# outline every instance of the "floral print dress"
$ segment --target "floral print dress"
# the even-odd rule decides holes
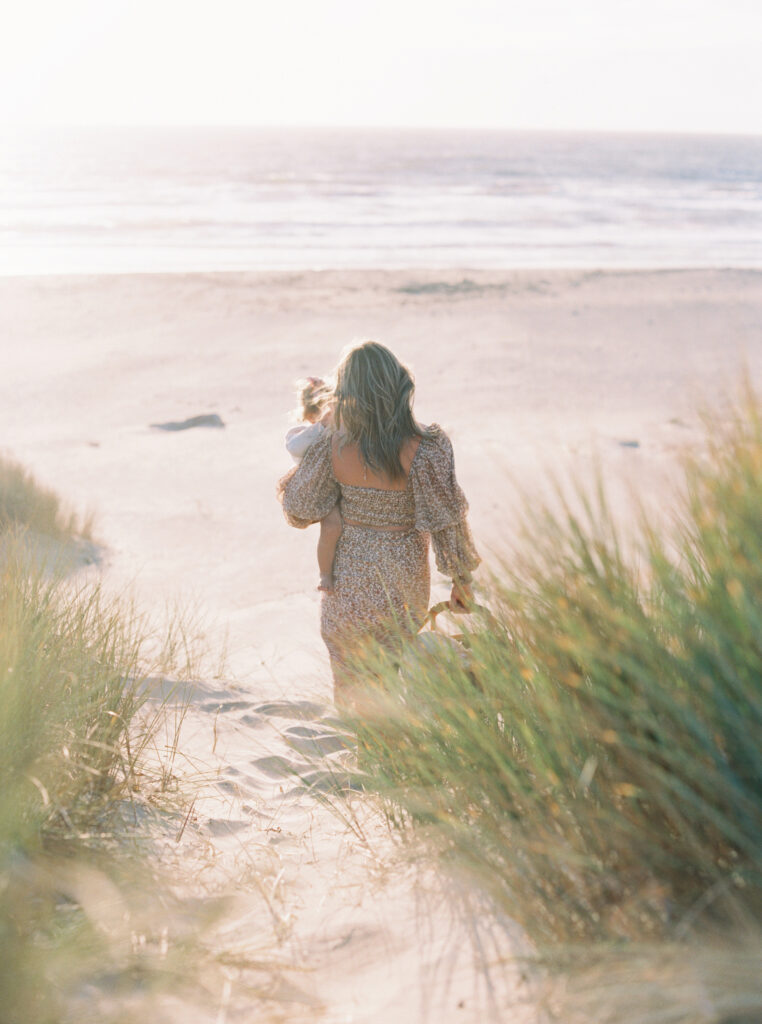
[[[321,609],[321,635],[328,649],[335,681],[338,685],[352,675],[362,645],[370,639],[392,649],[401,636],[419,631],[427,613],[430,592],[429,539],[433,546],[438,570],[452,579],[468,579],[479,562],[466,517],[468,505],[455,476],[453,450],[449,438],[439,426],[431,425],[420,442],[412,460],[405,490],[390,490],[341,484],[335,479],[333,467],[333,434],[328,432],[309,448],[300,463],[279,482],[278,492],[288,524],[301,529],[324,518],[338,502],[342,517],[363,525],[344,524],[334,560],[334,593],[323,595]]]

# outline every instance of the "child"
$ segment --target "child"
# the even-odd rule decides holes
[[[333,396],[331,389],[321,378],[310,377],[298,383],[299,415],[302,423],[290,429],[286,435],[286,448],[296,462],[300,461],[310,446],[316,442],[333,424],[332,402]],[[337,504],[320,523],[320,535],[317,547],[317,553],[320,576],[319,590],[329,594],[333,594],[333,565],[337,543],[342,532],[342,520]]]

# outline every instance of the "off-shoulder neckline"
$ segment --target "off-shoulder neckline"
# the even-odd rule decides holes
[[[394,488],[381,488],[358,485],[344,484],[337,480],[333,471],[332,444],[331,440],[331,472],[335,481],[340,487],[354,490],[367,491],[377,493],[392,493],[404,495],[410,490],[412,473],[419,453],[423,445],[423,442],[427,440],[435,440],[434,436],[425,436],[420,438],[420,442],[417,446],[409,466],[406,478],[406,486],[404,489]],[[441,427],[435,423],[425,428],[428,431],[435,431],[435,436],[442,433]]]

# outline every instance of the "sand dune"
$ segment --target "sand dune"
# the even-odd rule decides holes
[[[575,272],[328,272],[292,274],[148,275],[0,280],[3,362],[0,444],[44,481],[94,517],[105,559],[80,571],[99,574],[113,591],[132,590],[141,605],[160,615],[167,601],[195,609],[210,648],[228,647],[226,676],[202,681],[191,694],[182,754],[206,773],[191,822],[173,854],[188,893],[235,894],[219,926],[220,943],[273,950],[286,965],[269,975],[273,1005],[289,1006],[290,1019],[341,1021],[480,1021],[505,1018],[505,1006],[516,1004],[511,1020],[531,1019],[531,998],[515,972],[484,968],[505,953],[505,935],[487,918],[468,917],[453,883],[416,875],[398,859],[380,821],[363,808],[361,793],[350,797],[368,832],[363,840],[312,797],[304,778],[325,793],[342,781],[343,742],[332,727],[327,659],[319,639],[315,531],[290,531],[274,498],[274,480],[290,466],[282,444],[295,377],[331,370],[344,344],[371,336],[390,345],[417,373],[419,418],[443,424],[454,440],[458,474],[470,501],[474,533],[484,552],[505,551],[516,529],[518,500],[509,478],[532,493],[545,479],[545,467],[591,467],[595,455],[627,511],[626,485],[660,507],[668,506],[674,454],[699,438],[696,404],[733,390],[744,364],[755,381],[762,379],[762,272],[745,271]],[[160,432],[150,426],[216,413],[226,428]],[[226,1019],[249,1021],[250,1006],[232,988]],[[474,929],[484,932],[483,958],[474,955]]]

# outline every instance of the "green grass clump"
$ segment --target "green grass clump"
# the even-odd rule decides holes
[[[10,529],[24,528],[57,540],[69,540],[75,537],[90,538],[90,520],[81,521],[75,513],[66,509],[55,492],[39,484],[31,473],[19,463],[7,457],[0,457],[0,534]]]
[[[119,614],[105,605],[96,589],[72,596],[61,583],[30,576],[22,561],[9,558],[0,570],[0,779],[0,989],[3,993],[3,1021],[53,1020],[53,999],[45,968],[54,961],[59,938],[67,945],[72,936],[61,932],[55,909],[67,887],[58,888],[52,878],[61,873],[56,865],[69,864],[86,854],[92,845],[87,837],[108,827],[109,802],[128,793],[135,766],[131,759],[129,730],[142,701],[135,682],[139,675],[139,644]]]
[[[62,542],[82,535],[78,521],[61,513],[58,502],[18,468],[4,462],[0,468],[0,699],[0,1021],[4,1024],[45,1024],[64,1018],[66,1005],[85,981],[111,969],[123,982],[131,970],[129,908],[120,890],[121,876],[131,878],[138,863],[125,841],[127,810],[160,796],[169,784],[166,756],[155,757],[158,738],[166,724],[161,707],[148,707],[148,674],[168,668],[168,639],[163,645],[128,607],[105,598],[98,586],[81,586],[30,561],[28,540],[31,529]]]
[[[451,863],[466,867],[541,948],[672,941],[714,928],[738,937],[753,929],[762,905],[762,410],[752,395],[724,428],[712,424],[704,451],[683,461],[686,484],[679,513],[668,525],[643,517],[637,545],[623,544],[601,486],[592,496],[582,488],[559,509],[531,513],[516,562],[494,583],[491,626],[471,630],[467,662],[456,652],[407,654],[402,672],[381,663],[349,724],[358,734],[363,785],[384,797],[390,820]]]
[[[93,810],[111,797],[115,786],[126,784],[133,769],[129,727],[143,700],[139,692],[141,643],[122,610],[107,604],[96,587],[73,593],[63,583],[29,575],[22,563],[10,559],[0,570],[0,776],[0,818],[5,842],[20,843],[26,848],[36,845],[43,835],[69,835],[92,818]]]

